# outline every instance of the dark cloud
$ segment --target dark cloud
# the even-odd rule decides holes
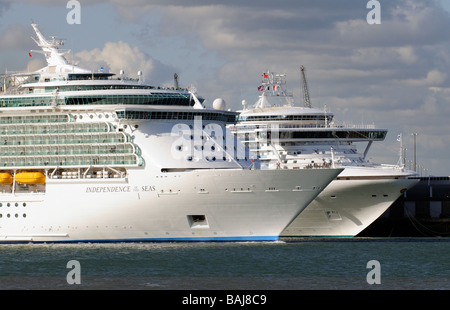
[[[8,26],[3,33],[0,33],[0,40],[1,44],[0,46],[0,50],[28,50],[35,47],[34,43],[32,42],[30,38],[32,34],[31,27],[25,27],[22,25],[18,25],[14,24]]]
[[[4,12],[8,10],[10,6],[10,3],[4,0],[0,0],[0,17],[2,16]],[[1,20],[0,22],[1,24]]]

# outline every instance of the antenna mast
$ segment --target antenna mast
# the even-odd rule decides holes
[[[303,65],[301,65],[300,68],[302,76],[303,84],[303,94],[304,106],[308,108],[310,108],[312,107],[309,95],[309,92],[306,78],[305,73],[305,69]]]
[[[174,75],[174,86],[177,91],[179,88],[178,78],[178,74],[176,72]]]

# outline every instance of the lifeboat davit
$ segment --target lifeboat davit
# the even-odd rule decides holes
[[[8,185],[12,184],[14,179],[12,175],[10,173],[4,172],[5,173],[0,173],[0,184],[7,185]]]
[[[15,180],[20,183],[23,184],[45,184],[45,182],[46,178],[44,173],[40,172],[20,172],[15,175]]]

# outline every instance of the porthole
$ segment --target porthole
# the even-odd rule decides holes
[[[26,207],[26,203],[24,201],[23,206],[24,207]]]
[[[26,214],[24,212],[23,217],[24,218],[26,218]]]
[[[10,203],[7,203],[7,207],[10,207]]]
[[[15,216],[17,219],[19,215],[16,213]]]

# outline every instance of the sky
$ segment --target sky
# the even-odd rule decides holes
[[[450,176],[450,0],[379,0],[379,15],[373,15],[375,7],[366,0],[281,0],[277,1],[257,0],[126,0],[79,0],[79,15],[75,15],[70,0],[0,0],[0,72],[34,70],[44,66],[44,56],[32,52],[32,58],[27,53],[38,48],[30,37],[34,36],[30,23],[37,23],[45,37],[54,36],[65,39],[65,48],[72,50],[70,57],[82,67],[94,70],[104,67],[106,71],[118,73],[120,69],[132,77],[137,77],[137,72],[142,71],[145,82],[155,85],[173,85],[173,74],[178,73],[181,87],[194,86],[210,107],[215,98],[223,98],[230,110],[242,109],[242,99],[251,104],[256,102],[262,73],[268,70],[287,75],[287,88],[293,91],[297,106],[302,104],[300,65],[305,66],[312,106],[334,113],[336,123],[371,125],[389,130],[385,141],[374,143],[368,156],[371,161],[395,165],[399,159],[400,142],[396,138],[402,133],[402,144],[406,149],[406,168],[413,168],[414,148],[414,133],[416,133],[417,171],[423,175]],[[377,16],[380,23],[368,23],[368,14],[371,20]],[[69,23],[75,16],[79,17],[79,23]]]

